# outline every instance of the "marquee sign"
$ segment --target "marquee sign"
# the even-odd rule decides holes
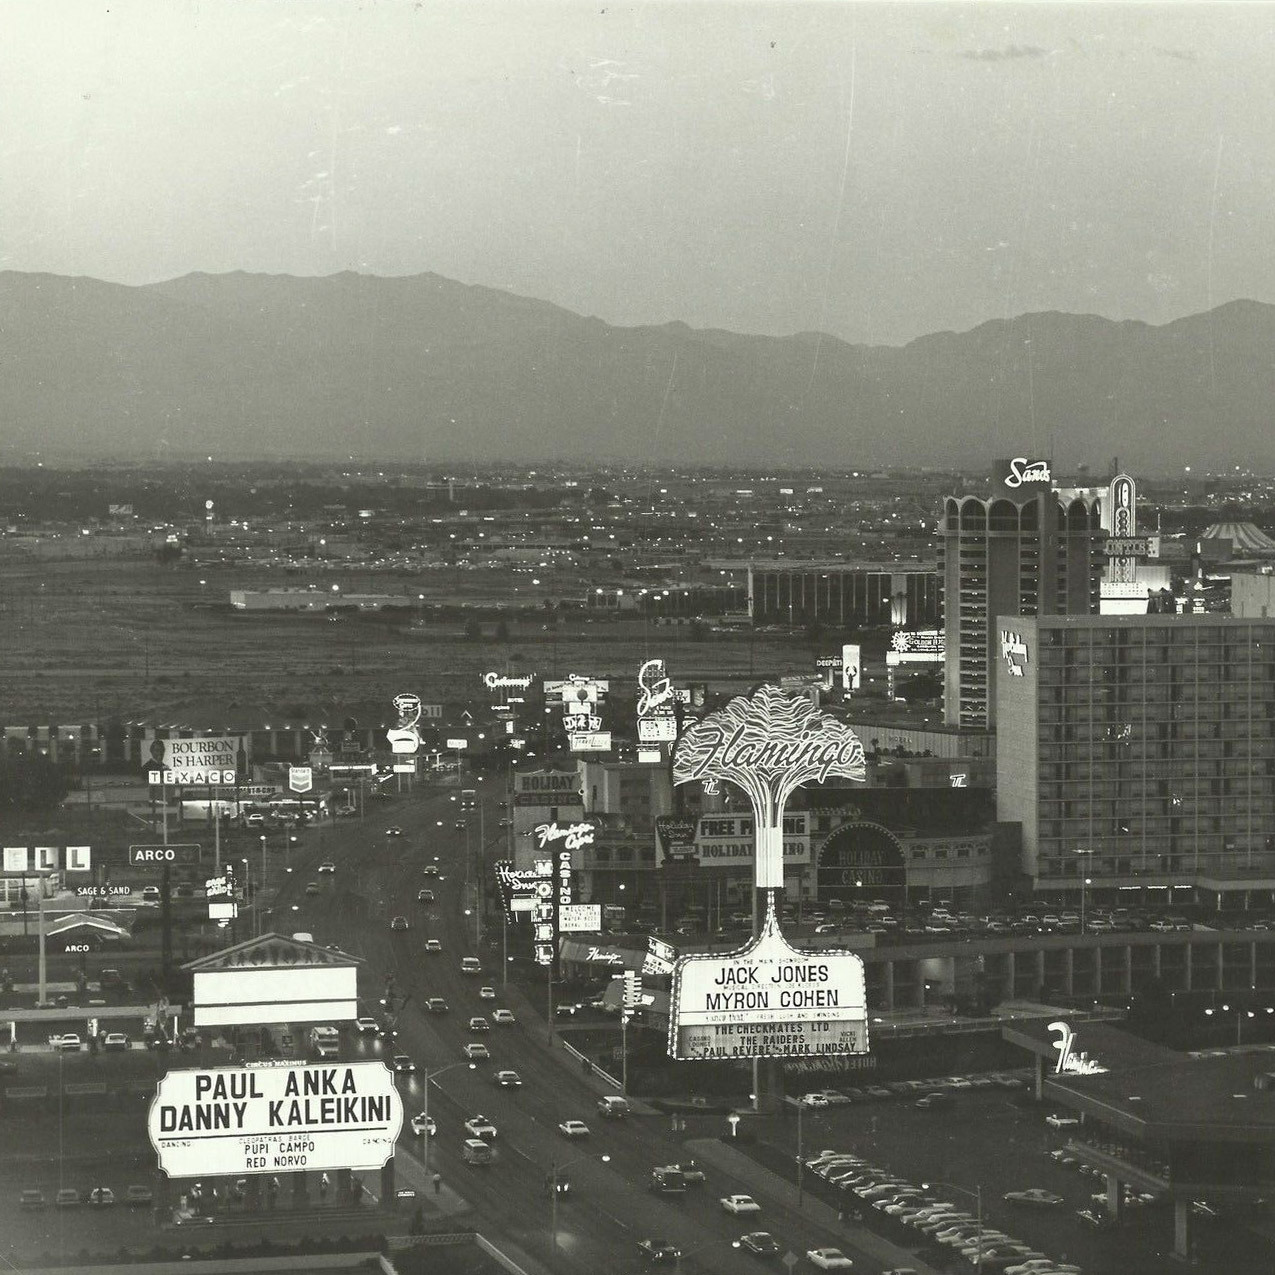
[[[309,766],[298,766],[294,765],[289,767],[289,787],[291,791],[301,794],[311,791],[313,786],[313,768]]]
[[[678,700],[678,692],[667,675],[664,661],[660,659],[647,660],[640,668],[637,677],[640,692],[637,703],[638,736],[639,742],[650,743],[674,742],[677,736],[676,704]]]
[[[555,822],[537,825],[535,829],[538,848],[542,850],[561,841],[563,849],[570,851],[594,844],[595,828],[593,824],[585,822],[562,826]]]
[[[330,1023],[357,1018],[357,958],[305,941],[272,934],[246,941],[184,965],[192,974],[193,1025],[197,1027],[227,1025],[236,1026],[280,1023]]]
[[[418,751],[422,741],[416,726],[422,715],[422,705],[418,696],[412,693],[401,693],[394,698],[393,703],[398,715],[396,724],[385,732],[392,752],[399,755],[412,755]]]
[[[303,1170],[380,1169],[393,1154],[404,1116],[391,1069],[380,1061],[330,1065],[290,1065],[168,1071],[160,1080],[148,1114],[148,1133],[162,1170],[171,1178],[266,1174]]]
[[[1048,1024],[1048,1030],[1056,1036],[1053,1046],[1058,1055],[1054,1074],[1099,1074],[1107,1072],[1108,1068],[1093,1060],[1083,1051],[1075,1051],[1074,1046],[1075,1034],[1070,1025],[1064,1021],[1056,1021]]]
[[[706,780],[727,781],[744,790],[752,804],[757,838],[754,882],[758,889],[783,888],[783,811],[788,797],[798,786],[838,775],[863,782],[866,772],[863,748],[854,732],[804,699],[791,698],[771,685],[764,685],[750,696],[734,698],[722,709],[687,728],[674,748],[673,779],[675,784]]]
[[[761,934],[734,952],[685,956],[676,962],[670,999],[669,1054],[676,1059],[743,1059],[781,1057],[810,1057],[868,1052],[866,993],[863,960],[850,951],[801,951],[790,946],[779,931],[771,896]]]

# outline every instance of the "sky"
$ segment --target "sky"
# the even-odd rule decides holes
[[[114,0],[0,1],[0,269],[86,275],[136,286],[194,271],[404,275],[428,272],[533,296],[621,325],[671,322],[776,335],[819,329],[850,341],[898,345],[935,330],[966,330],[988,320],[1050,308],[1160,324],[1242,296],[1275,303],[1275,4],[881,4],[680,0],[672,4],[454,0]]]

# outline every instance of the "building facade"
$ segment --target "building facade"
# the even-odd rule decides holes
[[[946,657],[944,708],[948,725],[981,729],[995,726],[997,657],[994,628],[997,615],[1096,614],[1099,609],[1101,580],[1104,562],[1099,489],[1055,489],[1044,461],[1025,466],[1020,459],[998,465],[989,496],[948,497],[943,508],[941,573],[943,578]]]
[[[1021,868],[1037,890],[1063,890],[1079,898],[1084,888],[1129,904],[1200,899],[1222,906],[1241,906],[1275,897],[1275,634],[1275,620],[1175,615],[1137,616],[1001,616],[997,692],[997,818],[1021,825]]]

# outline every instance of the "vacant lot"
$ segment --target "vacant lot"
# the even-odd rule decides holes
[[[464,623],[354,616],[331,624],[325,616],[237,614],[228,608],[229,589],[304,586],[306,579],[258,570],[204,571],[159,566],[152,558],[50,561],[15,555],[0,541],[0,723],[68,723],[112,717],[215,726],[347,715],[383,719],[394,694],[410,688],[427,701],[458,702],[485,696],[479,677],[492,668],[551,677],[586,671],[633,683],[642,660],[661,655],[678,681],[812,672],[816,648],[808,641],[776,634],[712,635],[694,642],[685,629],[644,620],[592,621],[575,612],[535,612],[506,618],[507,640],[495,639],[496,619],[483,619],[481,637],[466,636]],[[441,578],[409,582],[433,603],[460,597],[491,604],[514,602],[514,579],[455,580],[451,569]],[[399,577],[341,575],[343,592],[402,592],[406,582]],[[826,634],[818,641],[818,652],[830,651],[843,635]],[[567,596],[581,596],[585,583],[575,580]]]

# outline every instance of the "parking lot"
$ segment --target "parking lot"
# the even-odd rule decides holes
[[[1037,1107],[1022,1089],[962,1087],[949,1091],[951,1102],[918,1108],[921,1093],[864,1099],[827,1107],[806,1108],[801,1116],[803,1155],[807,1162],[827,1149],[862,1157],[874,1167],[925,1190],[930,1199],[952,1202],[957,1210],[976,1215],[980,1195],[984,1228],[1005,1232],[1058,1263],[1074,1263],[1089,1275],[1159,1275],[1171,1264],[1172,1214],[1167,1204],[1144,1203],[1128,1208],[1120,1225],[1101,1230],[1079,1218],[1078,1211],[1093,1207],[1092,1195],[1105,1191],[1105,1181],[1050,1155],[1066,1147],[1067,1129],[1047,1125],[1048,1107]],[[1271,1270],[1272,1250],[1243,1223],[1259,1222],[1267,1213],[1254,1211],[1247,1216],[1193,1217],[1197,1269],[1227,1275]],[[974,1269],[954,1251],[943,1247],[806,1169],[803,1174],[805,1189],[853,1217],[857,1211],[874,1230],[910,1247],[932,1265],[961,1272]],[[793,1176],[797,1144],[796,1108],[789,1106],[779,1135],[755,1148],[757,1157]],[[1062,1197],[1064,1203],[1051,1207],[1006,1203],[1005,1193],[1036,1187]]]

